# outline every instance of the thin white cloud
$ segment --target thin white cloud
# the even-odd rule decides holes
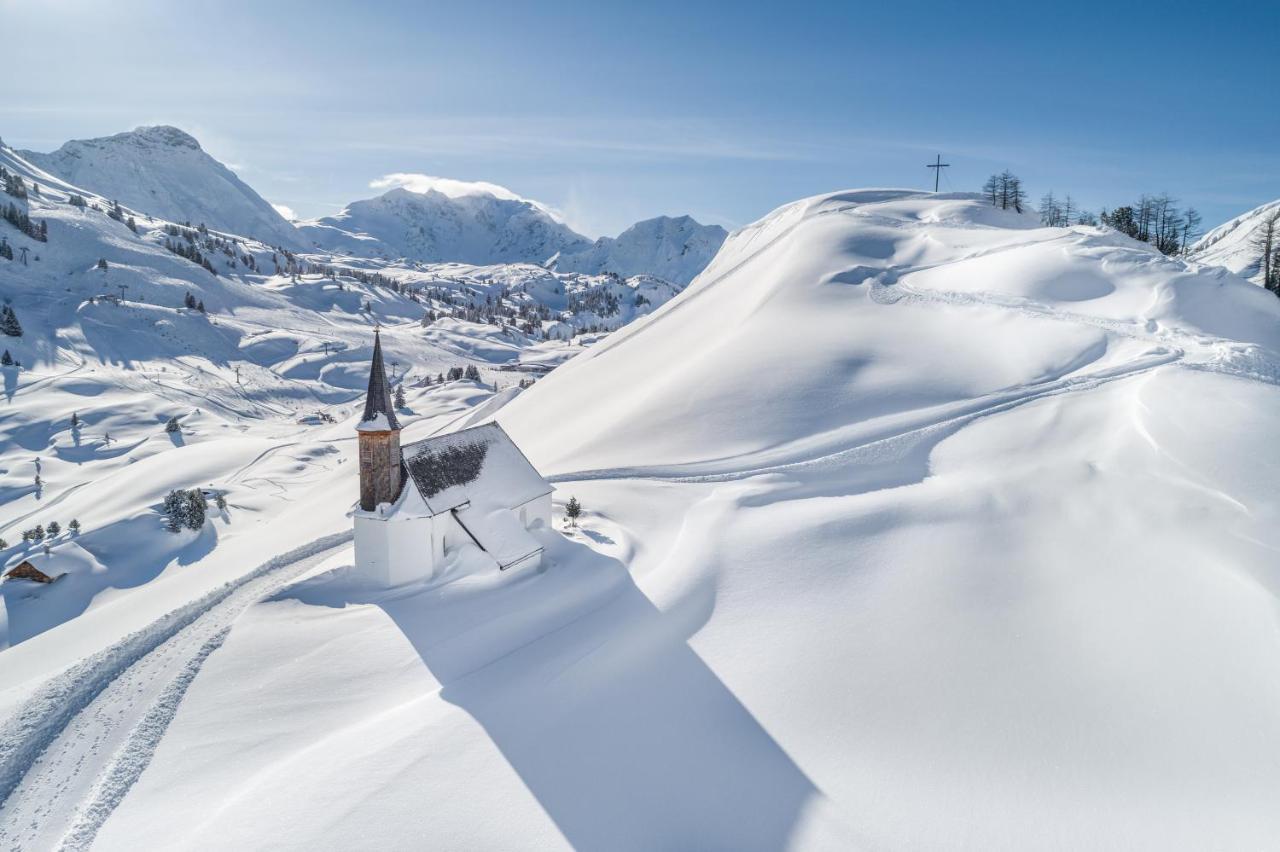
[[[292,208],[286,205],[282,204],[273,203],[272,206],[282,217],[291,222],[297,219],[295,212]]]

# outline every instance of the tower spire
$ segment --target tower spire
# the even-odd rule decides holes
[[[361,423],[362,425],[377,421],[379,414],[384,415],[387,423],[386,429],[396,430],[400,428],[392,405],[386,378],[379,331],[375,329],[375,339],[364,412]]]
[[[388,390],[379,333],[375,329],[375,339],[364,414],[357,428],[359,445],[360,505],[363,511],[373,511],[381,504],[394,502],[400,494],[402,481],[402,457],[399,439],[400,429]]]

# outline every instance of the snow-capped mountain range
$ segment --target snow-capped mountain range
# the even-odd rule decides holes
[[[543,205],[506,194],[496,195],[486,191],[447,193],[434,188],[418,191],[399,186],[375,198],[354,202],[337,215],[297,224],[304,239],[317,250],[344,254],[432,262],[454,261],[483,265],[521,262],[542,264],[558,270],[591,274],[652,275],[684,286],[708,264],[728,234],[722,227],[701,224],[689,217],[658,217],[635,224],[616,238],[602,237],[593,242],[569,228]]]
[[[173,222],[189,222],[293,249],[301,244],[294,228],[272,206],[227,167],[204,151],[195,137],[173,126],[152,126],[101,138],[70,141],[51,153],[18,151],[25,160],[69,183],[146,214]]]
[[[492,184],[435,179],[426,185],[395,186],[378,197],[353,202],[337,215],[293,224],[285,220],[275,208],[221,163],[205,152],[195,138],[176,127],[154,126],[96,139],[69,141],[53,153],[18,151],[24,159],[56,177],[152,216],[174,222],[186,221],[283,247],[386,260],[404,259],[426,263],[457,262],[475,265],[514,263],[550,264],[560,271],[655,276],[679,285],[687,284],[712,258],[727,234],[720,226],[703,226],[689,217],[660,217],[636,224],[616,239],[605,237],[593,241],[567,227],[549,208]]]

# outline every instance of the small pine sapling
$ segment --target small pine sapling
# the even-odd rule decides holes
[[[566,516],[569,521],[571,526],[576,527],[579,518],[582,512],[582,507],[576,497],[571,496],[566,505],[565,512]]]
[[[80,534],[81,526],[78,520],[73,518],[68,525],[68,529],[73,536]]]

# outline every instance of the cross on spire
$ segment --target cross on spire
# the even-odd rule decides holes
[[[935,169],[935,187],[934,191],[936,194],[939,190],[939,181],[942,169],[950,166],[951,165],[942,163],[940,155],[937,155],[936,160],[934,164],[927,164],[926,168]]]

